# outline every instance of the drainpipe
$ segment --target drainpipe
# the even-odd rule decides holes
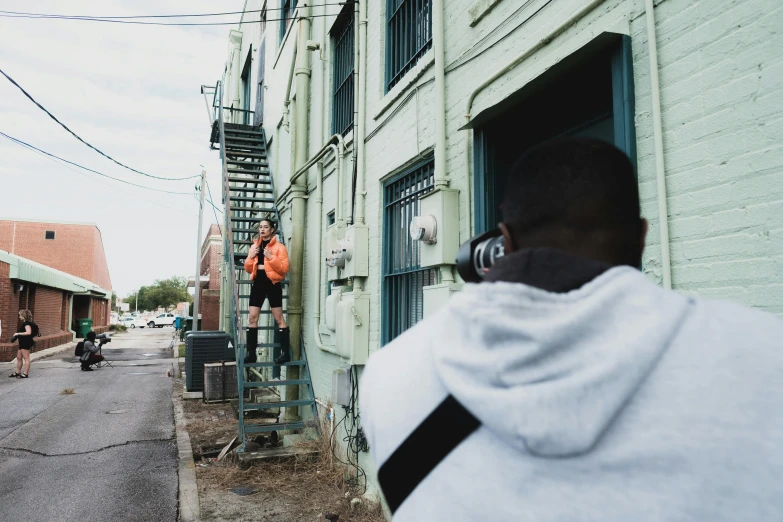
[[[289,108],[291,101],[291,89],[297,60],[298,44],[298,34],[295,39],[293,53],[290,65],[285,97],[283,119],[283,126],[290,134],[289,115],[290,111]]]
[[[647,29],[648,49],[650,65],[653,127],[658,206],[661,252],[663,287],[671,290],[671,268],[667,198],[663,144],[662,139],[662,125],[657,50],[656,46],[657,42],[655,27],[654,5],[652,0],[645,1]]]
[[[359,29],[356,33],[354,64],[355,71],[354,78],[354,92],[356,92],[354,118],[354,146],[356,150],[356,167],[357,171],[356,192],[356,206],[355,215],[351,215],[351,223],[364,224],[365,178],[365,133],[366,105],[365,101],[366,85],[366,68],[365,63],[367,40],[367,6],[366,1],[354,4],[355,25]]]
[[[230,108],[240,108],[240,60],[242,37],[242,32],[235,30],[230,30],[231,59],[231,99]],[[232,123],[239,123],[240,119],[240,113],[232,114]]]
[[[290,195],[291,199],[292,235],[290,254],[290,276],[288,306],[288,325],[290,329],[290,340],[292,360],[301,360],[302,299],[306,185],[292,173]],[[310,35],[311,25],[309,5],[305,4],[299,8],[299,28],[297,47],[302,46],[297,52],[296,63],[296,104],[295,108],[296,124],[294,139],[294,173],[307,162],[309,119],[309,107],[311,70],[309,64],[309,55],[305,47]],[[290,384],[286,389],[286,400],[297,400],[299,395],[299,386]],[[287,369],[287,380],[298,380],[300,375],[300,367],[290,365]],[[294,422],[300,419],[297,408],[286,408],[286,422]]]
[[[449,181],[446,169],[446,100],[445,77],[445,50],[444,11],[443,0],[433,0],[432,7],[432,19],[434,62],[434,87],[436,100],[435,105],[436,116],[435,121],[434,191],[449,188]],[[441,284],[453,284],[454,279],[451,265],[441,265],[439,269]]]
[[[479,93],[533,55],[584,17],[601,4],[604,0],[593,0],[570,17],[563,23],[529,49],[521,54],[482,83],[469,96],[466,107],[465,118],[466,124],[470,124],[472,104]],[[466,179],[468,194],[471,195],[472,187],[472,172],[470,158],[471,147],[472,129],[466,128],[464,135],[465,161]],[[468,231],[471,230],[472,202],[472,197],[469,197],[468,214]],[[470,232],[465,236],[470,237]]]

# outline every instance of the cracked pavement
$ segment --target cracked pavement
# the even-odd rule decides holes
[[[99,368],[92,372],[81,372],[76,358],[67,352],[33,362],[28,380],[6,378],[13,370],[10,363],[0,363],[0,518],[3,522],[30,521],[173,521],[177,520],[178,460],[171,398],[173,379],[166,376],[166,370],[171,367],[170,348],[172,328],[138,330],[116,335],[111,343],[104,346],[103,353],[115,366]],[[66,388],[74,388],[74,395],[60,394]]]

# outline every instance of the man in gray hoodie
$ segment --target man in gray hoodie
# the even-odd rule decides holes
[[[772,315],[734,304],[691,297],[660,288],[639,271],[647,224],[640,214],[637,183],[629,160],[616,147],[594,140],[568,138],[532,149],[510,172],[503,208],[506,255],[488,272],[482,284],[468,284],[439,313],[421,322],[371,356],[362,377],[360,401],[362,420],[386,499],[397,521],[732,521],[783,521],[783,322]]]

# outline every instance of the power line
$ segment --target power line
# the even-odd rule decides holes
[[[100,18],[65,16],[54,15],[50,16],[40,16],[18,15],[0,14],[0,18],[46,19],[47,20],[67,20],[88,21],[125,24],[163,26],[217,26],[238,25],[252,23],[260,23],[260,20],[243,20],[232,22],[209,22],[197,23],[175,22],[156,22]],[[339,12],[332,14],[312,14],[306,17],[295,16],[288,18],[268,18],[264,20],[265,22],[284,21],[294,21],[304,19],[334,16],[339,16]]]
[[[171,191],[154,188],[136,184],[122,179],[113,177],[92,169],[83,166],[79,164],[65,159],[43,150],[23,141],[1,132],[0,131],[0,136],[29,149],[38,152],[66,163],[107,178],[137,187],[164,193],[182,195],[190,195],[186,192]]]
[[[218,225],[220,231],[221,237],[222,235],[222,229],[220,225],[220,220],[218,219],[216,206],[212,203],[212,198],[211,189],[209,185],[208,180],[205,179],[209,196],[208,200],[213,209],[213,212],[216,220],[216,224]]]
[[[78,170],[66,164],[62,163],[53,157],[48,156],[45,154],[34,148],[28,148],[21,144],[23,143],[13,142],[16,144],[49,160],[62,167],[72,171],[80,175],[84,176],[93,181],[109,186],[109,184],[93,177],[86,173]],[[130,196],[150,204],[173,210],[178,212],[182,212],[182,209],[177,208],[162,204],[152,200],[131,194],[127,194]]]
[[[154,179],[175,181],[195,178],[199,176],[190,176],[181,178],[163,177],[151,175],[135,169],[124,164],[118,161],[106,154],[83,139],[64,124],[38,102],[23,88],[0,68],[0,73],[4,76],[28,98],[51,118],[72,135],[81,142],[101,155],[115,163],[131,171]]]
[[[46,18],[55,17],[91,18],[102,19],[130,19],[153,18],[175,18],[196,17],[219,16],[251,13],[275,11],[281,11],[287,8],[267,8],[256,10],[237,11],[213,13],[183,14],[155,15],[110,16],[84,15],[63,15],[44,13],[6,11],[0,10],[0,13],[14,15],[21,15]],[[315,4],[309,4],[309,7],[316,7],[346,5],[356,3],[354,2],[331,2],[333,3]]]

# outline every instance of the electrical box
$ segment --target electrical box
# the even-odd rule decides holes
[[[423,225],[433,220],[435,237],[428,236],[429,229],[423,227],[424,232],[420,238],[421,267],[429,267],[447,264],[451,265],[455,264],[459,245],[459,191],[451,189],[439,189],[420,197],[420,210],[419,214],[422,218],[421,222]]]
[[[344,293],[336,308],[336,349],[338,355],[352,365],[366,364],[369,354],[369,311],[370,305],[369,294],[364,293],[357,295],[353,293]]]
[[[348,406],[350,402],[351,392],[351,368],[337,368],[332,373],[332,403],[338,405]]]
[[[461,290],[464,285],[460,283],[443,283],[445,284],[432,285],[423,287],[423,317],[426,318],[432,316],[440,309],[446,305],[453,294]]]
[[[324,317],[326,326],[330,331],[335,332],[336,330],[336,314],[337,306],[340,300],[343,289],[343,287],[337,287],[332,289],[332,293],[326,297],[324,309]]]
[[[363,225],[353,225],[345,229],[345,235],[344,239],[338,242],[338,247],[344,259],[344,265],[341,270],[341,278],[364,277],[369,277],[369,230],[367,226]]]

